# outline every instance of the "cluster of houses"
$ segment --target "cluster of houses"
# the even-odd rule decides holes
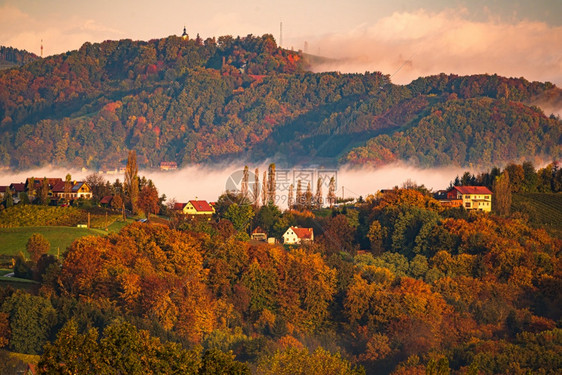
[[[76,199],[92,199],[92,191],[89,185],[84,181],[66,181],[61,178],[27,178],[25,182],[15,183],[5,186],[0,186],[0,193],[4,199],[7,193],[11,194],[14,203],[16,204],[20,202],[22,194],[26,194],[29,200],[32,202],[39,197],[45,183],[48,187],[48,197],[51,202],[55,203],[62,199],[68,201],[72,201]]]
[[[290,226],[287,230],[283,235],[283,243],[289,245],[296,245],[305,244],[314,241],[314,235],[313,228],[303,228],[295,226]],[[259,226],[252,231],[250,238],[255,241],[262,241],[267,242],[272,244],[276,243],[276,239],[272,237],[268,237],[266,232]]]
[[[214,202],[208,202],[204,200],[191,200],[185,203],[175,203],[173,208],[177,212],[188,217],[206,217],[210,220],[212,215],[215,213]],[[294,245],[303,244],[314,240],[313,228],[308,228],[290,227],[283,235],[283,243],[285,244]],[[260,227],[258,226],[251,232],[251,239],[255,241],[261,241],[271,243],[276,243],[276,239],[272,237],[268,237],[267,233]]]
[[[48,197],[54,205],[62,199],[69,202],[77,199],[92,199],[92,188],[84,181],[66,181],[61,178],[27,178],[25,182],[19,183],[13,183],[7,186],[0,186],[0,193],[4,199],[7,193],[11,193],[14,203],[18,204],[24,192],[31,202],[39,197],[46,183],[48,187]],[[476,210],[490,212],[492,207],[492,193],[488,188],[481,186],[455,186],[447,190],[442,190],[435,193],[434,197],[445,207],[462,207],[467,210]],[[191,200],[185,203],[175,203],[174,210],[187,217],[206,217],[210,220],[215,211],[214,203],[203,200]],[[314,241],[314,233],[312,228],[304,228],[292,226],[283,234],[283,244],[298,245]],[[258,226],[251,232],[251,240],[260,241],[275,243],[276,239],[267,236],[266,232]],[[109,206],[112,196],[102,198],[100,204]],[[384,194],[386,190],[380,190]]]

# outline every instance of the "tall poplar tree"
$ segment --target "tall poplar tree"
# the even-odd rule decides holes
[[[276,179],[275,164],[273,163],[269,165],[268,178],[268,204],[275,204],[276,198]]]
[[[292,183],[289,187],[288,197],[288,201],[287,201],[289,210],[290,209],[292,209],[294,205],[294,186]]]
[[[317,186],[316,193],[314,201],[314,205],[319,209],[322,208],[323,203],[322,184],[322,179],[320,176],[317,181]]]
[[[70,200],[72,188],[72,178],[70,174],[67,174],[65,178],[64,192],[66,201],[67,200]]]
[[[133,214],[137,214],[138,210],[139,185],[138,176],[138,169],[135,150],[129,151],[127,163],[125,171],[124,181],[125,185],[125,189],[128,195],[128,199],[130,203]]]
[[[262,206],[266,206],[268,201],[268,195],[267,182],[266,184],[267,178],[267,173],[265,170],[263,174],[262,185]]]
[[[49,194],[50,188],[49,183],[46,177],[45,177],[42,182],[41,186],[40,195],[40,200],[41,204],[46,205],[50,204],[49,203]]]
[[[248,167],[247,164],[244,168],[242,181],[241,182],[241,197],[243,202],[246,203],[246,202],[248,198],[248,193],[249,173]]]
[[[309,183],[308,181],[307,188],[305,195],[305,203],[306,209],[311,209],[313,205],[313,195],[311,185],[310,181]]]
[[[336,187],[335,178],[333,177],[331,177],[329,185],[329,188],[327,198],[328,203],[330,206],[331,208],[336,202],[336,197],[335,193]]]
[[[295,208],[299,210],[302,210],[303,206],[303,196],[301,180],[298,180],[297,184],[296,195],[296,201]]]
[[[256,208],[259,204],[259,191],[260,193],[259,184],[259,169],[257,168],[255,169],[254,178],[253,195],[253,199],[254,205]]]
[[[505,169],[502,174],[496,178],[493,184],[492,208],[500,215],[504,215],[505,216],[509,215],[511,204],[512,197],[511,194],[511,188],[509,172]]]

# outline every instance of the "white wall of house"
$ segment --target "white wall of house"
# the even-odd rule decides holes
[[[284,244],[300,244],[300,239],[296,234],[290,227],[284,234],[283,237]]]

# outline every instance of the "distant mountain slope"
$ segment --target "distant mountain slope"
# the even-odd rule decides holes
[[[419,119],[416,126],[388,135],[382,135],[369,140],[366,145],[352,150],[343,158],[344,162],[361,165],[367,164],[376,165],[384,164],[394,160],[406,159],[420,166],[449,165],[465,166],[470,165],[492,166],[518,160],[530,156],[536,156],[547,160],[552,157],[559,158],[562,154],[562,127],[559,119],[548,118],[539,111],[516,102],[487,98],[475,98],[466,100],[452,99],[431,108],[431,112]]]
[[[0,70],[14,67],[23,65],[33,61],[39,58],[37,55],[28,52],[24,50],[20,50],[10,47],[0,46]]]
[[[105,169],[122,165],[129,149],[136,149],[141,167],[156,167],[160,161],[176,161],[181,165],[245,158],[257,161],[272,158],[286,165],[307,164],[335,165],[339,162],[382,164],[399,159],[413,160],[423,165],[498,163],[530,156],[560,157],[560,121],[556,118],[547,118],[539,109],[524,105],[545,97],[555,100],[561,91],[551,84],[486,75],[468,76],[443,75],[421,78],[405,86],[395,85],[382,73],[350,74],[307,72],[307,59],[299,53],[278,48],[271,35],[249,36],[242,38],[225,37],[189,40],[173,37],[148,42],[125,40],[83,45],[79,50],[35,61],[19,68],[0,72],[0,165],[25,168],[51,163]],[[456,139],[453,134],[468,132],[468,126],[483,142],[468,137]],[[498,152],[493,149],[503,144],[510,152]],[[450,150],[452,139],[459,151]],[[534,130],[534,136],[525,136]]]

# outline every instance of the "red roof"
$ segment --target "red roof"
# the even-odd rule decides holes
[[[183,209],[186,205],[188,203],[175,203],[173,209],[176,210],[183,210]]]
[[[7,191],[8,187],[9,186],[0,186],[0,193],[3,193]]]
[[[25,190],[25,184],[23,183],[13,183],[9,186],[17,193],[24,192]]]
[[[54,192],[65,192],[65,181],[59,180],[61,181],[57,181],[55,185],[53,185],[51,190]]]
[[[206,212],[213,211],[213,209],[210,204],[206,201],[202,200],[190,200],[189,203],[191,203],[195,209],[197,211],[202,212]]]
[[[105,196],[100,200],[100,204],[110,204],[113,198],[113,196],[109,195],[111,196]]]
[[[291,227],[291,228],[296,235],[301,239],[312,239],[313,235],[313,228],[307,228]]]
[[[267,233],[259,226],[258,226],[252,231],[252,234],[262,233],[265,234]]]
[[[491,195],[492,193],[489,189],[483,186],[456,186],[452,188],[455,189],[464,195],[465,194],[472,194],[470,195],[476,194],[487,195]]]
[[[48,183],[50,187],[52,187],[58,183],[59,181],[63,181],[62,178],[47,178]],[[36,177],[38,178],[34,178],[35,183],[35,187],[33,188],[37,189],[40,188],[43,182],[44,178],[42,178]],[[26,185],[30,185],[29,184],[31,178],[27,178],[26,181]]]
[[[66,181],[59,180],[54,186],[53,186],[51,190],[56,193],[63,192],[65,192]],[[77,192],[82,186],[87,184],[83,181],[71,181],[70,184],[70,188],[71,192]]]

